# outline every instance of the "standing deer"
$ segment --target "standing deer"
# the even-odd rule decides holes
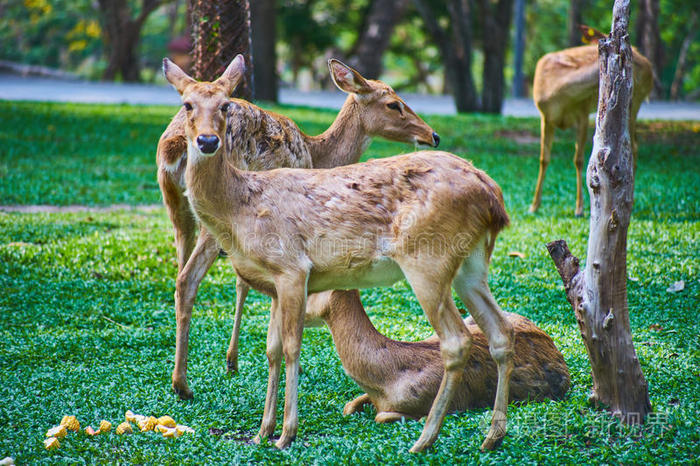
[[[421,435],[410,451],[422,451],[434,442],[460,382],[472,341],[451,296],[453,286],[488,339],[490,352],[497,364],[498,380],[492,422],[482,449],[493,449],[505,436],[510,374],[513,368],[513,330],[492,296],[487,283],[488,265],[497,234],[509,223],[500,187],[487,175],[459,157],[445,152],[422,152],[329,169],[281,169],[257,172],[239,170],[226,155],[247,153],[250,140],[241,129],[248,123],[235,124],[222,113],[241,73],[242,60],[234,60],[223,76],[213,82],[197,82],[166,59],[164,63],[164,75],[180,94],[186,110],[187,164],[184,175],[190,202],[198,218],[226,252],[237,274],[252,287],[272,297],[267,343],[269,369],[268,388],[260,431],[253,441],[258,442],[274,433],[282,353],[286,364],[285,408],[282,434],[275,446],[285,449],[296,436],[298,427],[298,369],[307,294],[328,290],[386,286],[406,277],[440,340],[445,373]]]
[[[427,415],[438,391],[443,372],[439,339],[435,336],[419,342],[405,342],[392,340],[379,333],[367,316],[357,290],[345,291],[338,290],[310,295],[307,302],[306,320],[322,319],[330,329],[339,356],[346,372],[366,393],[347,403],[343,411],[345,416],[360,410],[370,402],[376,409],[375,422],[389,422],[407,418],[417,419]],[[562,399],[569,388],[569,372],[562,355],[555,346],[551,338],[529,320],[517,314],[505,313],[506,318],[514,328],[514,367],[510,382],[510,401],[540,401],[546,398]],[[493,403],[496,395],[497,375],[496,366],[489,353],[487,339],[470,316],[464,322],[472,336],[472,345],[460,384],[457,388],[450,410],[455,411],[487,407]]]
[[[334,82],[348,97],[331,127],[319,136],[306,136],[289,118],[264,110],[241,99],[230,99],[225,108],[229,131],[228,138],[248,137],[248,150],[233,154],[225,154],[237,167],[257,171],[283,167],[309,168],[313,167],[324,168],[357,162],[373,136],[377,136],[396,141],[437,146],[440,138],[389,86],[380,81],[366,80],[356,71],[337,60],[329,60],[329,68]],[[177,328],[175,365],[172,377],[173,390],[183,399],[192,398],[192,392],[187,383],[186,374],[190,318],[199,284],[217,257],[219,250],[215,240],[205,229],[201,229],[195,246],[198,222],[185,193],[184,175],[187,164],[185,127],[188,120],[188,112],[186,104],[176,115],[160,139],[157,152],[158,178],[164,201],[175,231],[179,275],[176,284],[176,306]],[[239,278],[236,283],[237,297],[233,330],[227,353],[227,367],[230,373],[237,371],[238,341],[243,306],[250,287]]]
[[[575,125],[577,133],[574,161],[576,172],[576,201],[575,216],[583,216],[583,201],[582,178],[583,156],[588,126],[588,115],[595,110],[598,99],[599,71],[597,43],[563,50],[546,54],[537,62],[533,85],[533,99],[541,115],[541,143],[539,173],[534,196],[529,212],[536,212],[541,202],[542,187],[551,155],[551,149],[555,128],[565,129]],[[633,72],[634,84],[630,115],[629,128],[635,162],[637,157],[636,124],[636,117],[641,104],[649,94],[653,86],[653,74],[650,62],[633,47]]]

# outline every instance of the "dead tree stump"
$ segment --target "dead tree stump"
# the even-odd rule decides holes
[[[599,99],[593,150],[587,167],[587,183],[591,202],[590,231],[586,264],[584,270],[579,270],[579,260],[571,254],[564,240],[550,242],[547,247],[564,283],[567,297],[575,312],[583,341],[591,363],[593,382],[591,401],[608,408],[613,415],[628,423],[641,423],[651,409],[646,382],[633,345],[629,319],[627,294],[626,251],[627,233],[633,204],[634,182],[634,165],[629,132],[629,117],[633,83],[631,47],[628,34],[629,0],[616,0],[613,9],[613,24],[610,38],[599,41],[599,62],[600,72]]]

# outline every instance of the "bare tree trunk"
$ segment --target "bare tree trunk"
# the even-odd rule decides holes
[[[349,63],[354,67],[364,76],[371,79],[378,79],[383,69],[382,58],[389,45],[394,28],[403,16],[408,5],[408,0],[373,0],[356,43],[351,52]]]
[[[628,33],[629,0],[615,0],[612,31],[609,39],[599,41],[599,60],[600,72],[599,99],[593,150],[587,170],[587,182],[591,199],[590,233],[586,265],[583,271],[579,270],[579,260],[571,254],[564,240],[555,241],[546,245],[564,283],[567,297],[575,312],[582,337],[590,359],[593,379],[592,401],[608,408],[612,414],[628,423],[642,423],[651,409],[647,385],[633,345],[629,319],[626,283],[626,238],[633,204],[634,172],[629,130],[629,116],[632,91],[632,59]]]
[[[495,4],[490,0],[478,0],[481,19],[484,23],[482,28],[483,34],[482,43],[484,54],[483,83],[481,110],[488,113],[501,113],[505,89],[504,68],[505,64],[505,55],[509,39],[510,26],[513,9],[513,0],[499,0]]]
[[[275,0],[254,0],[251,4],[251,25],[252,51],[254,71],[254,95],[255,99],[278,102],[278,82],[276,70],[276,15]]]
[[[581,45],[581,33],[579,27],[582,23],[582,12],[584,0],[570,0],[568,20],[568,43],[570,47],[573,47]]]
[[[237,54],[244,54],[246,62],[246,78],[238,87],[234,93],[235,96],[250,100],[252,95],[252,63],[250,57],[250,13],[248,0],[221,0],[217,1],[203,0],[191,0],[190,6],[191,24],[194,45],[193,54],[193,76],[199,80],[212,80],[218,77]]]
[[[114,80],[119,74],[124,81],[140,81],[140,64],[137,50],[143,25],[148,17],[162,2],[158,0],[142,0],[139,14],[134,19],[127,0],[98,0],[102,20],[104,40],[108,55],[108,64],[103,75],[104,80]]]
[[[638,45],[643,55],[650,60],[654,73],[654,87],[651,94],[651,98],[662,98],[663,90],[660,78],[664,63],[663,43],[661,40],[658,24],[659,10],[659,0],[640,0],[639,4],[640,8],[637,30],[637,37]]]
[[[469,0],[448,0],[448,6],[452,28],[451,35],[441,27],[429,4],[424,0],[413,0],[416,8],[421,16],[428,31],[440,50],[447,85],[454,98],[458,113],[471,112],[479,110],[478,100],[471,69],[472,55],[472,44],[470,19],[471,15]]]

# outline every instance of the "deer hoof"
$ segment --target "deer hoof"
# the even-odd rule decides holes
[[[529,213],[536,213],[537,211],[539,206],[531,205],[528,210]]]
[[[172,387],[174,391],[178,396],[182,400],[190,400],[194,398],[192,390],[186,385],[182,386],[178,384],[173,383]]]
[[[484,441],[481,446],[481,451],[493,450],[501,444],[506,434],[507,418],[502,412],[496,411],[493,416],[490,429]]]
[[[296,436],[292,436],[284,435],[284,434],[274,443],[275,447],[281,450],[281,449],[285,449],[290,446],[295,437]]]
[[[238,372],[238,367],[237,360],[227,360],[227,371],[229,375],[236,375]]]

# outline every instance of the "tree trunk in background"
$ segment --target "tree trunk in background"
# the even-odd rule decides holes
[[[234,96],[250,100],[252,96],[252,64],[250,58],[250,13],[248,0],[191,0],[190,7],[191,25],[194,43],[192,72],[194,77],[199,80],[212,80],[217,78],[226,68],[237,54],[244,54],[247,69],[245,79],[234,92]]]
[[[478,111],[479,107],[471,69],[472,53],[471,30],[470,20],[471,16],[469,0],[448,0],[448,10],[451,17],[452,33],[451,35],[441,27],[429,4],[422,0],[414,0],[415,5],[424,22],[429,34],[440,49],[446,81],[449,89],[453,96],[457,110],[459,113]]]
[[[252,53],[254,72],[254,99],[263,100],[274,102],[278,102],[278,82],[276,70],[276,15],[275,0],[254,0],[251,4],[251,19]]]
[[[578,259],[571,254],[565,242],[561,240],[549,243],[547,247],[564,283],[567,297],[575,312],[583,340],[591,363],[593,382],[591,401],[607,407],[613,415],[630,424],[642,423],[651,409],[647,385],[634,349],[630,327],[627,296],[626,249],[627,233],[633,204],[634,172],[629,130],[629,115],[632,92],[632,61],[628,30],[630,0],[616,0],[613,11],[613,24],[610,38],[599,41],[599,62],[600,72],[599,99],[593,150],[587,170],[587,182],[591,201],[590,230],[586,268],[580,272]]]
[[[478,0],[480,17],[483,22],[482,31],[483,35],[482,44],[484,53],[483,86],[481,110],[487,113],[501,113],[505,89],[504,69],[505,63],[505,56],[510,34],[510,26],[513,9],[513,0],[499,0],[495,3],[490,0]]]
[[[691,18],[688,23],[688,32],[681,46],[677,62],[673,81],[670,90],[670,99],[674,101],[679,99],[687,62],[688,51],[692,41],[697,32],[698,19],[697,12],[693,12]]]
[[[573,47],[582,45],[581,38],[581,33],[579,27],[582,23],[582,12],[584,0],[570,0],[568,20],[568,43],[570,47]]]
[[[523,68],[523,63],[525,43],[525,0],[515,0],[515,33],[514,56],[514,65],[513,86],[512,93],[514,97],[519,98],[524,97],[524,90],[525,86],[522,68]]]
[[[658,24],[659,10],[659,0],[639,0],[639,8],[638,21],[636,30],[637,40],[637,46],[643,55],[650,60],[654,73],[654,87],[650,96],[652,98],[661,98],[663,94],[663,90],[660,78],[663,67],[664,56],[663,49],[663,43],[661,40]]]
[[[382,72],[382,58],[389,45],[394,28],[403,16],[408,5],[408,0],[373,0],[358,38],[350,54],[349,64],[355,68],[365,77],[371,79],[378,79]]]
[[[114,80],[117,76],[121,76],[122,80],[131,82],[140,80],[140,64],[137,50],[143,25],[148,17],[162,2],[158,0],[142,0],[138,17],[132,18],[132,14],[127,0],[98,0],[103,26],[103,35],[108,57],[108,64],[103,75],[104,80]]]

